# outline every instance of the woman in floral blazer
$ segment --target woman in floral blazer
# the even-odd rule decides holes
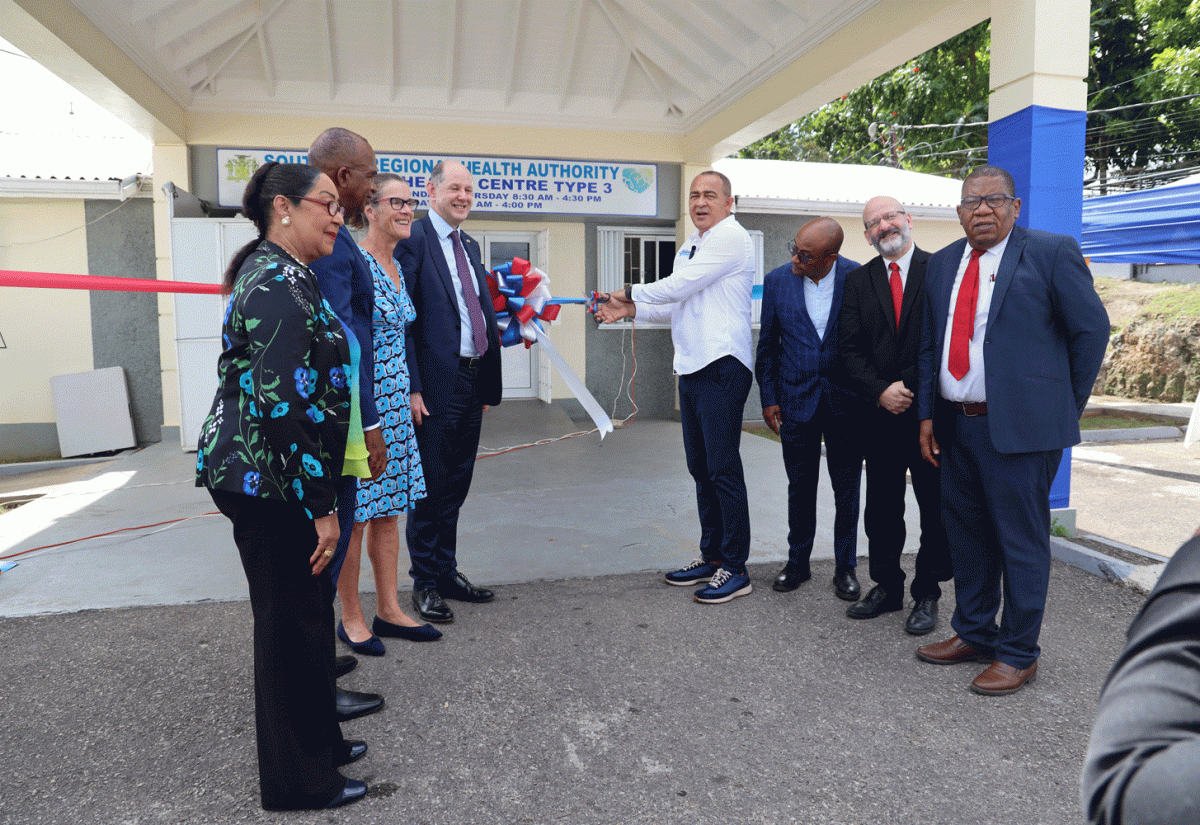
[[[248,582],[254,623],[256,719],[262,807],[273,810],[322,808],[344,804],[365,795],[365,784],[344,778],[336,769],[363,755],[365,744],[343,740],[335,715],[333,610],[330,577],[322,574],[337,543],[336,492],[344,457],[351,400],[347,380],[351,345],[340,322],[322,297],[308,263],[331,252],[343,215],[332,180],[311,166],[271,163],[260,168],[247,186],[243,211],[259,228],[259,237],[236,254],[224,278],[229,300],[223,324],[224,349],[218,362],[219,388],[199,439],[196,485],[207,487],[219,509],[229,518]]]

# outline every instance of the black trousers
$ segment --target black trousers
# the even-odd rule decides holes
[[[939,469],[925,461],[920,454],[919,425],[914,407],[897,416],[881,408],[872,409],[867,426],[867,447],[865,458],[867,488],[864,515],[864,528],[868,538],[869,570],[871,579],[890,594],[902,594],[906,575],[900,563],[906,540],[905,510],[906,474],[911,473],[912,485],[919,509],[921,530],[914,578],[910,590],[913,600],[941,596],[940,582],[951,579],[951,563],[945,530],[942,521]]]
[[[342,749],[342,736],[335,716],[334,639],[330,576],[312,574],[309,559],[316,546],[316,531],[301,504],[260,499],[241,494],[210,490],[218,509],[232,521],[234,537],[247,578],[254,621],[255,702],[258,758],[262,807],[269,810],[320,809],[345,787],[345,779],[333,766],[334,755]]]
[[[425,417],[424,424],[414,427],[426,482],[427,496],[417,501],[407,513],[406,539],[411,561],[410,575],[417,589],[436,587],[439,581],[457,571],[457,529],[460,510],[467,497],[473,475],[482,421],[482,406],[478,391],[478,362],[473,366],[461,360],[452,391],[443,410]]]

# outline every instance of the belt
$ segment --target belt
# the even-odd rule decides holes
[[[478,364],[481,360],[482,356],[467,357],[463,356],[459,356],[459,362],[460,368],[464,368],[472,370],[477,369]]]
[[[984,416],[987,415],[987,402],[947,402],[958,412],[963,415],[970,417]]]

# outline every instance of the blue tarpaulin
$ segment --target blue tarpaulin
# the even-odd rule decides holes
[[[1180,183],[1132,193],[1084,199],[1083,206],[1082,252],[1094,262],[1144,264],[1200,264],[1200,181],[1192,177]]]

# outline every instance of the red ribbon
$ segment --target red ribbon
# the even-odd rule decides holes
[[[220,284],[210,284],[138,278],[110,277],[53,273],[0,270],[0,287],[16,287],[54,289],[77,289],[107,291],[158,292],[211,294],[220,294]]]

